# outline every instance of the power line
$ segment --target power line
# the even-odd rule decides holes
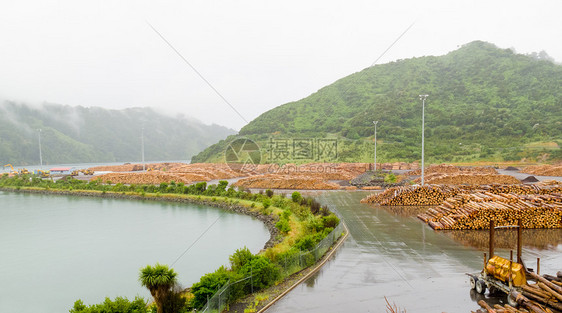
[[[206,234],[226,212],[227,211],[223,211],[204,231],[182,252],[176,259],[176,260],[171,263],[170,267],[173,267],[189,250]]]
[[[249,123],[230,102],[210,83],[191,63],[171,44],[159,31],[155,29],[153,25],[146,21],[146,22],[155,33],[175,52],[194,72],[214,91],[245,123]]]

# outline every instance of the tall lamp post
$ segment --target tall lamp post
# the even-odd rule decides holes
[[[375,139],[374,137],[375,142],[375,146],[374,163],[374,170],[376,173],[377,167],[377,125],[378,121],[373,121],[373,123],[375,126]]]
[[[419,95],[420,99],[421,101],[422,99],[422,154],[421,173],[421,184],[423,187],[424,183],[424,117],[425,105],[425,101],[428,96],[427,94],[423,95]]]
[[[141,152],[142,156],[143,172],[145,171],[145,167],[144,150],[144,128],[141,128]]]
[[[41,134],[42,130],[40,129],[38,129],[38,134],[39,150],[40,166],[41,171],[42,169],[42,157],[41,140]]]

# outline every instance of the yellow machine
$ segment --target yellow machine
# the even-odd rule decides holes
[[[45,178],[50,177],[50,175],[49,171],[37,170],[37,173],[40,177]]]
[[[25,168],[23,168],[19,170],[19,174],[25,175],[26,174],[30,174],[30,172]]]
[[[525,270],[522,264],[516,263],[498,256],[495,256],[489,259],[485,269],[486,273],[493,276],[493,277],[506,283],[510,282],[509,281],[510,275],[510,262],[511,264],[511,279],[513,286],[519,287],[527,284]]]
[[[74,170],[71,174],[71,176],[78,176],[81,172],[84,175],[93,175],[94,173],[94,171],[89,169],[81,169],[79,170]]]
[[[11,169],[11,172],[14,173],[15,172],[13,166],[11,164],[7,164],[5,165],[4,166],[4,167],[8,167],[8,165]]]

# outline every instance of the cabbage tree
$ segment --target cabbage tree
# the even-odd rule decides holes
[[[139,280],[143,286],[144,286],[149,290],[155,301],[158,313],[164,313],[164,309],[165,301],[170,298],[171,293],[173,292],[172,288],[177,284],[177,273],[166,265],[163,265],[158,263],[154,266],[148,265],[140,270]]]

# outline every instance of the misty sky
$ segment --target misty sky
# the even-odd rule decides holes
[[[303,98],[338,79],[368,67],[414,22],[412,27],[377,64],[395,60],[428,55],[441,55],[473,40],[484,40],[505,48],[513,48],[519,53],[545,51],[558,62],[562,62],[562,2],[558,0],[546,1],[366,1],[358,0],[336,1],[265,1],[149,1],[137,0],[131,1],[24,0],[0,2],[0,99],[40,103],[44,101],[75,106],[98,106],[116,109],[139,106],[151,106],[169,114],[182,113],[209,123],[215,123],[238,129],[246,124],[150,27],[147,22],[154,26],[247,121],[276,106]]]

